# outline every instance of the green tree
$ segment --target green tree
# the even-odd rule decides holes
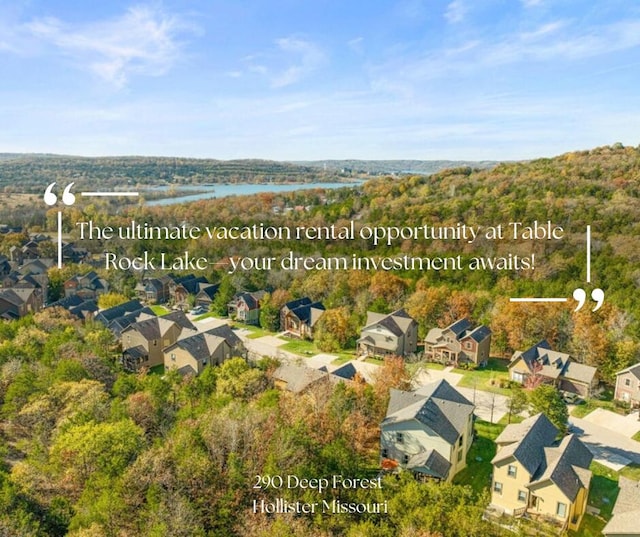
[[[236,291],[229,275],[222,278],[219,288],[211,305],[211,311],[220,316],[226,316],[228,311],[227,306],[233,297]]]
[[[563,433],[567,431],[568,417],[568,410],[558,390],[553,386],[547,384],[543,384],[538,386],[529,393],[529,403],[533,414],[544,413],[551,422]]]

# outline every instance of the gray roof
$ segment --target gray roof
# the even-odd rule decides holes
[[[408,469],[442,479],[446,479],[452,466],[450,462],[445,459],[438,451],[434,449],[420,452],[410,457],[406,466]]]
[[[616,373],[616,375],[618,375],[626,373],[630,373],[635,376],[639,381],[640,379],[640,363],[638,363],[624,369]]]
[[[199,360],[209,359],[225,340],[221,337],[206,333],[197,333],[193,334],[188,330],[186,337],[182,337],[172,345],[164,349],[164,353],[169,352],[176,348],[180,348],[188,352],[194,359]]]
[[[463,336],[466,337],[470,337],[479,343],[491,335],[492,333],[489,327],[482,325],[468,333]]]
[[[232,329],[229,325],[225,324],[219,326],[205,331],[204,333],[216,336],[221,337],[226,340],[230,347],[235,348],[242,344],[242,341]]]
[[[608,535],[640,535],[640,482],[634,481],[624,477],[620,476],[618,484],[620,489],[617,499],[612,512],[613,516],[603,530],[603,534]]]
[[[286,389],[294,393],[300,393],[313,384],[324,379],[329,380],[329,374],[309,367],[290,364],[283,364],[276,369],[273,373],[273,378],[286,383]]]
[[[597,368],[583,364],[571,361],[569,361],[563,373],[563,377],[583,383],[587,384],[591,384],[596,376]]]
[[[469,417],[473,412],[475,406],[452,387],[445,379],[424,386],[415,392],[408,392],[392,389],[390,393],[390,400],[386,416],[382,423],[384,425],[412,420],[416,420],[425,425],[452,446],[466,430]]]
[[[553,444],[555,438],[559,431],[548,419],[544,414],[539,413],[518,424],[509,424],[496,439],[496,443],[504,445],[493,458],[492,463],[494,464],[512,457],[524,467],[530,476],[534,476],[545,464],[544,448]]]
[[[415,321],[403,308],[386,315],[373,312],[367,312],[367,325],[361,330],[364,331],[369,330],[378,326],[382,326],[398,337],[406,333],[411,325]],[[385,346],[377,344],[383,348]]]
[[[550,480],[556,485],[569,500],[573,502],[581,487],[588,488],[591,477],[589,469],[593,456],[583,443],[573,434],[564,437],[559,446],[544,448],[545,466],[542,472],[538,472],[534,479],[528,486],[532,487]]]

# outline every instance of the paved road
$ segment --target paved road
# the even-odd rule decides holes
[[[570,420],[573,425],[572,432],[576,433],[593,454],[596,461],[617,471],[631,462],[640,464],[640,443],[607,427],[592,422],[586,419],[571,417]]]

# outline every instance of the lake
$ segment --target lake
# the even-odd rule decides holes
[[[277,184],[268,183],[252,184],[247,183],[243,184],[192,185],[171,187],[167,186],[153,188],[148,190],[155,191],[169,190],[171,188],[178,192],[187,192],[190,190],[198,190],[199,194],[187,194],[180,196],[155,200],[146,201],[144,205],[151,206],[161,206],[189,202],[206,199],[221,198],[232,196],[249,195],[261,193],[269,193],[290,192],[315,189],[325,189],[348,188],[358,186],[364,183],[364,181],[358,181],[349,183],[311,183]],[[142,195],[144,198],[144,191]]]

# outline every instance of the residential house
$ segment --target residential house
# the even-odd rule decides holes
[[[208,280],[203,276],[196,276],[193,274],[188,274],[190,275],[179,277],[175,277],[169,287],[170,297],[172,305],[180,309],[185,310],[191,306],[189,297],[193,297],[195,302],[195,297],[203,284],[209,284]]]
[[[497,452],[492,461],[493,469],[491,507],[499,512],[514,516],[526,515],[533,517],[540,517],[555,523],[563,530],[568,529],[576,531],[586,510],[591,474],[589,469],[593,456],[575,434],[568,435],[557,442],[558,429],[541,413],[516,424],[509,424],[496,439]]]
[[[38,311],[42,308],[42,295],[39,289],[31,288],[12,288],[8,289],[0,289],[0,319],[12,320],[17,319]]]
[[[95,271],[91,271],[84,275],[75,275],[63,283],[64,287],[65,297],[68,297],[76,295],[84,299],[95,299],[109,291],[109,284],[105,279],[98,276]]]
[[[172,345],[177,341],[184,329],[197,330],[190,322],[182,312],[174,312],[161,317],[153,317],[133,323],[122,330],[120,336],[123,353],[123,364],[126,369],[134,371],[142,366],[151,367],[165,363],[163,349]]]
[[[616,373],[616,382],[614,395],[614,399],[629,403],[631,407],[636,407],[640,406],[640,362]]]
[[[256,292],[245,292],[237,293],[227,305],[228,312],[228,316],[244,323],[254,325],[258,325],[260,316],[260,304],[266,293],[265,291],[258,291]]]
[[[204,284],[200,285],[199,290],[195,298],[195,305],[210,310],[211,305],[218,291],[220,284]]]
[[[536,382],[551,384],[561,390],[577,394],[583,397],[589,397],[596,385],[596,368],[575,362],[568,354],[552,350],[546,341],[542,341],[525,351],[516,351],[511,359],[509,366],[510,380],[524,384]]]
[[[416,322],[403,308],[389,314],[368,312],[366,326],[361,330],[361,334],[358,340],[358,354],[379,356],[390,355],[405,356],[417,351],[417,333],[418,327]]]
[[[443,363],[472,363],[480,366],[487,364],[489,358],[492,332],[488,327],[481,325],[474,328],[469,319],[465,318],[458,320],[444,328],[432,328],[426,336],[424,353],[426,360]]]
[[[640,537],[640,482],[629,479],[621,475],[618,480],[619,492],[612,511],[612,517],[601,532],[607,537]]]
[[[156,278],[148,278],[136,285],[135,290],[139,299],[151,303],[161,304],[169,301],[170,297],[170,286],[174,283],[171,277],[167,275]]]
[[[174,368],[183,374],[200,374],[205,366],[219,365],[236,354],[241,347],[241,340],[230,330],[213,329],[205,332],[187,329],[183,330],[177,341],[173,344],[163,349],[164,357],[164,364],[166,369]]]
[[[82,320],[92,319],[98,311],[99,309],[95,300],[90,298],[86,300],[77,295],[73,295],[69,297],[61,299],[48,305],[47,308],[60,307],[65,309],[75,316]]]
[[[122,332],[125,328],[134,323],[146,319],[151,318],[156,316],[154,312],[149,308],[142,305],[139,300],[132,300],[114,307],[103,310],[95,314],[94,320],[101,323],[113,333],[116,338],[120,338]]]
[[[305,297],[287,303],[280,309],[280,326],[281,330],[293,336],[305,339],[313,339],[313,329],[325,310],[324,305],[320,302],[312,302],[310,298]]]
[[[272,374],[272,378],[274,385],[277,389],[290,392],[296,394],[301,394],[313,389],[325,387],[329,390],[334,383],[344,380],[333,376],[326,371],[312,368],[306,366],[287,363],[279,366]]]
[[[450,482],[456,474],[466,466],[466,456],[471,445],[473,436],[473,417],[474,405],[463,396],[444,379],[424,386],[413,392],[408,392],[392,389],[386,416],[381,424],[381,455],[383,467],[388,467],[387,460],[393,460],[400,466],[420,475]]]

